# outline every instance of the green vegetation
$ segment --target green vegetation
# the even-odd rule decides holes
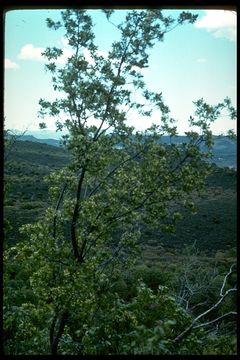
[[[51,203],[48,194],[48,186],[44,178],[54,169],[61,168],[68,163],[70,158],[64,149],[44,144],[35,143],[28,141],[20,141],[16,140],[12,146],[5,163],[4,173],[4,177],[7,193],[5,200],[5,205],[4,210],[6,219],[10,221],[11,227],[5,237],[5,244],[12,245],[19,241],[25,239],[19,231],[20,226],[25,224],[34,222],[38,217],[42,215],[47,206]]]
[[[236,246],[236,228],[237,224],[236,217],[237,208],[236,195],[236,171],[226,168],[218,168],[216,167],[206,181],[207,185],[205,193],[200,197],[194,197],[194,201],[197,209],[197,214],[189,214],[185,209],[183,212],[184,218],[177,226],[177,232],[174,234],[165,234],[148,232],[146,238],[151,238],[151,243],[155,246],[159,245],[181,249],[183,244],[191,245],[195,240],[198,248],[207,251],[216,251],[222,249],[228,249]]]
[[[213,220],[207,211],[212,211],[217,193],[213,192],[216,177],[219,194],[235,197],[234,173],[214,168],[205,161],[211,156],[212,140],[210,124],[220,116],[222,110],[227,110],[233,119],[237,115],[228,98],[213,107],[201,99],[195,102],[195,116],[190,118],[190,124],[199,130],[187,133],[189,141],[185,144],[161,145],[160,140],[163,134],[176,135],[176,128],[161,94],[149,91],[136,68],[148,67],[148,51],[172,29],[185,23],[194,23],[196,16],[183,11],[177,19],[165,18],[160,10],[130,11],[123,23],[118,25],[120,40],[113,43],[107,59],[99,55],[94,42],[92,18],[84,10],[67,10],[62,12],[62,22],[47,19],[47,26],[55,30],[63,27],[73,54],[63,67],[57,68],[55,61],[62,53],[61,48],[46,48],[47,69],[51,72],[54,90],[63,92],[67,95],[52,102],[40,99],[40,115],[56,117],[63,111],[67,120],[57,123],[57,129],[68,128],[69,136],[64,139],[66,150],[49,148],[49,153],[44,152],[44,145],[23,146],[16,143],[16,150],[6,164],[5,188],[6,216],[12,206],[23,214],[33,215],[32,222],[19,228],[23,238],[9,236],[4,250],[4,346],[6,355],[111,355],[126,354],[183,355],[236,354],[236,282],[235,249],[230,238],[229,249],[215,242],[209,255],[209,239],[199,247],[199,234],[191,225],[193,221],[189,214],[196,213],[196,206],[202,204],[206,216],[202,222],[208,233],[214,221],[215,230],[224,217],[217,211]],[[154,106],[159,112],[162,125],[155,125],[143,132],[134,132],[133,128],[126,125],[127,111],[123,105],[131,106],[141,115],[149,117]],[[147,101],[144,105],[133,100],[128,83]],[[92,65],[86,61],[80,50],[85,48],[92,55]],[[178,240],[170,247],[170,238],[163,239],[163,234],[174,234]],[[99,125],[93,126],[88,123],[90,117],[95,118]],[[192,233],[187,244],[184,235],[189,228]],[[185,214],[182,231],[178,238],[179,224]],[[111,18],[112,10],[105,10],[107,20]],[[34,151],[38,166],[31,164]],[[230,203],[224,200],[223,205],[230,209]],[[208,178],[207,193],[203,191]],[[48,174],[46,184],[42,180]],[[42,181],[36,182],[38,175]],[[65,157],[66,165],[61,161]]]
[[[197,248],[211,253],[212,251],[225,250],[236,247],[236,171],[232,169],[213,167],[213,171],[207,178],[206,183],[207,187],[203,195],[194,199],[197,206],[197,214],[192,214],[185,210],[182,210],[185,216],[177,225],[177,230],[175,234],[165,234],[147,229],[141,234],[141,242],[143,245],[145,262],[153,263],[155,257],[157,262],[164,248],[181,250],[184,244],[189,245],[196,241]],[[9,155],[8,160],[5,164],[5,173],[4,177],[8,188],[8,193],[5,202],[5,219],[9,220],[11,224],[11,229],[6,233],[5,242],[9,245],[24,239],[24,235],[19,232],[20,226],[29,223],[33,223],[43,214],[46,207],[50,205],[51,201],[48,191],[48,183],[44,180],[54,168],[62,168],[68,164],[69,156],[64,149],[44,144],[40,144],[27,141],[17,141],[14,147]],[[30,156],[27,162],[25,156],[26,151]]]

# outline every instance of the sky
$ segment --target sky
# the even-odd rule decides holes
[[[213,106],[228,96],[236,107],[236,28],[237,16],[235,11],[188,9],[193,13],[199,15],[196,23],[179,26],[165,36],[164,42],[157,43],[150,53],[149,67],[141,72],[150,91],[162,92],[164,101],[170,108],[171,116],[177,120],[177,127],[180,135],[189,130],[188,121],[190,115],[194,115],[195,108],[192,102],[202,98]],[[57,61],[60,65],[64,64],[71,55],[71,50],[64,38],[63,30],[54,31],[47,28],[45,19],[49,17],[55,20],[60,19],[60,10],[45,9],[47,10],[31,9],[33,10],[16,10],[8,11],[5,16],[5,47],[4,106],[5,128],[33,133],[39,137],[47,137],[58,138],[59,134],[55,132],[55,119],[45,118],[48,128],[39,132],[39,123],[43,120],[38,118],[39,104],[39,99],[43,98],[50,101],[55,99],[57,94],[52,89],[50,74],[46,72],[45,67],[46,60],[41,54],[47,46],[55,46],[63,49],[63,56]],[[119,38],[118,30],[105,20],[105,15],[99,10],[88,10],[95,25],[96,44],[98,45],[100,54],[107,54],[112,42]],[[226,133],[228,129],[236,129],[236,122],[223,114],[211,127],[214,134]],[[129,125],[133,126],[138,130],[143,130],[150,126],[152,122],[159,123],[159,114],[154,113],[150,120],[141,119],[132,112],[128,121]],[[127,10],[116,10],[111,20],[116,23],[124,19]],[[177,16],[181,10],[165,9],[162,14]],[[85,51],[85,57],[90,61],[89,55]]]

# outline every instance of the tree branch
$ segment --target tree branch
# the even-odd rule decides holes
[[[130,214],[134,211],[141,209],[149,198],[151,198],[157,190],[159,186],[156,186],[156,188],[154,190],[147,192],[145,198],[137,205],[133,208],[132,208],[121,214],[118,213],[113,215],[112,217],[105,222],[105,225],[110,225],[116,221],[120,219],[125,217]],[[103,230],[94,240],[93,243],[94,245],[100,237],[104,232]],[[92,193],[96,191],[97,189],[101,184],[98,184],[96,188],[92,191],[89,196],[93,194]],[[172,173],[175,172],[180,165],[174,169],[173,168]],[[186,159],[187,157],[186,158],[185,156],[184,161],[182,159],[180,162],[181,165]],[[113,172],[117,170],[117,168],[116,168],[111,171]],[[131,159],[129,157],[125,162]],[[108,177],[111,173],[111,172],[106,176]],[[135,157],[139,154],[135,154],[134,157]]]
[[[50,329],[50,345],[52,346],[54,339],[54,331],[58,315],[57,317],[57,315],[56,313],[52,321],[52,323]]]
[[[224,279],[220,292],[220,296],[224,296],[224,293],[223,293],[226,283],[227,280],[231,275],[232,274],[236,272],[236,268],[234,271],[233,269],[236,265],[237,264],[232,264],[232,266],[231,266],[229,271],[224,278]]]
[[[228,278],[234,271],[232,270],[234,265],[236,264],[233,264],[230,269],[229,271],[224,278],[223,284],[221,288],[220,294],[220,298],[212,307],[208,309],[204,312],[196,317],[192,322],[190,326],[186,328],[183,332],[173,339],[173,342],[177,342],[183,338],[190,333],[191,330],[194,329],[199,328],[203,326],[206,326],[219,320],[231,314],[232,315],[237,313],[233,312],[230,312],[223,315],[209,322],[197,325],[194,324],[201,319],[203,317],[211,312],[218,307],[227,296],[231,293],[237,291],[236,287],[228,289],[224,294],[223,290],[226,284],[227,277]]]
[[[237,312],[233,311],[229,311],[231,312],[226,313],[219,317],[215,319],[205,323],[194,326],[193,329],[197,329],[198,328],[207,326],[224,318],[230,315],[232,315],[236,316],[237,314]]]
[[[67,186],[67,182],[66,182],[63,187],[61,192],[59,196],[57,204],[55,208],[55,212],[53,220],[53,238],[56,239],[56,226],[57,216],[57,212],[60,206],[61,202],[63,198],[63,196]]]
[[[105,121],[107,116],[108,110],[110,106],[110,103],[112,95],[116,86],[117,85],[113,82],[109,93],[105,110],[102,121],[94,136],[93,141],[96,141],[101,134],[100,132]],[[121,69],[126,57],[127,50],[129,46],[134,34],[132,34],[123,52],[118,68],[117,75],[116,77],[119,77],[121,73]]]
[[[6,130],[6,134],[7,134],[11,132],[13,134],[8,134],[11,136],[10,143],[7,147],[5,145],[4,154],[4,161],[5,163],[10,153],[16,142],[19,138],[23,137],[28,130],[29,125],[22,133],[18,135],[14,133],[14,132],[10,130]]]
[[[123,161],[107,174],[105,178],[91,191],[88,197],[92,196],[98,189],[103,183],[104,181],[105,180],[115,173],[116,171],[126,163],[131,160],[132,160],[142,153],[147,149],[145,147],[144,149],[139,151],[140,152],[135,153],[134,155],[129,157]]]
[[[82,170],[79,180],[78,185],[76,197],[76,201],[73,214],[71,225],[71,241],[74,254],[75,258],[81,263],[83,262],[83,260],[79,253],[78,248],[76,230],[76,225],[77,219],[79,212],[79,204],[82,186],[86,170],[85,166]]]
[[[66,324],[67,317],[67,313],[65,312],[60,316],[58,330],[56,335],[54,338],[54,332],[56,325],[57,319],[57,315],[54,317],[52,325],[50,331],[50,339],[51,351],[51,355],[57,355],[57,350],[60,339],[64,331],[64,328]]]

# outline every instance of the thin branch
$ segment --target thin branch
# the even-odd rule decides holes
[[[230,289],[221,297],[220,298],[214,305],[203,313],[198,316],[194,319],[194,323],[196,322],[209,313],[218,307],[226,297],[229,293],[237,291],[237,289],[236,288],[232,288]]]
[[[57,204],[55,210],[55,212],[53,220],[53,238],[56,239],[56,226],[57,216],[57,212],[59,208],[63,198],[64,193],[67,187],[67,183],[66,181],[59,196]]]
[[[159,186],[157,186],[154,190],[147,192],[146,193],[147,196],[137,205],[135,207],[128,210],[121,214],[118,213],[111,216],[111,218],[106,221],[104,225],[108,225],[108,226],[120,219],[125,217],[130,214],[134,211],[136,211],[142,208],[151,196],[153,196],[156,191],[158,190]],[[94,240],[93,243],[95,244],[100,237],[104,232],[103,230]],[[172,170],[172,173],[177,170],[178,166],[176,168]],[[180,163],[182,164],[186,159],[186,157],[183,162],[183,159]],[[95,189],[94,190],[95,192]]]
[[[123,245],[121,245],[117,247],[112,254],[113,255],[109,258],[105,260],[100,264],[98,266],[96,270],[100,270],[101,268],[101,270],[100,274],[104,269],[105,268],[113,262],[113,261],[118,255],[120,251],[123,247]]]
[[[231,275],[232,274],[236,272],[236,268],[234,271],[233,268],[235,265],[236,267],[236,264],[232,264],[232,266],[231,266],[229,271],[224,278],[224,280],[220,291],[220,295],[221,297],[224,296],[224,293],[223,293],[226,283],[227,280]]]
[[[75,258],[80,262],[84,261],[83,260],[80,256],[78,249],[76,231],[76,224],[79,213],[79,204],[82,187],[83,182],[86,170],[85,166],[84,168],[83,166],[82,171],[79,179],[76,197],[76,201],[73,214],[71,225],[71,238],[72,246]]]
[[[129,157],[123,161],[107,174],[103,181],[99,182],[99,183],[90,193],[88,197],[91,197],[98,189],[104,182],[105,180],[111,176],[121,167],[126,163],[131,160],[132,160],[142,153],[147,149],[145,148],[136,153],[132,156]]]
[[[4,162],[6,161],[8,157],[11,152],[11,151],[15,144],[18,139],[24,136],[24,135],[28,130],[28,126],[27,129],[25,129],[22,133],[18,135],[16,134],[12,131],[11,130],[7,130],[8,134],[10,132],[13,134],[10,134],[11,138],[11,142],[8,146],[6,152],[6,147],[5,145],[4,158]]]
[[[55,259],[51,258],[46,254],[44,254],[44,258],[48,260],[49,262],[59,264],[66,266],[70,265],[68,264],[70,263],[65,263],[65,262],[59,259]]]
[[[229,311],[231,312],[226,313],[219,317],[215,319],[205,323],[197,325],[194,326],[193,329],[197,329],[198,328],[207,326],[224,318],[231,315],[237,316],[237,312],[233,311]]]
[[[88,253],[92,246],[92,244],[87,241],[88,236],[96,229],[96,227],[95,225],[91,225],[87,233],[86,235],[85,233],[85,238],[83,242],[81,247],[80,254],[80,256],[81,254],[83,261],[85,257],[87,253]],[[102,213],[100,210],[95,219],[96,222]],[[88,248],[87,246],[88,244]]]
[[[223,289],[225,286],[227,278],[233,273],[233,266],[236,264],[233,264],[230,269],[228,273],[226,275],[223,282],[220,293],[220,298],[212,307],[208,309],[204,312],[196,317],[192,322],[190,326],[186,328],[183,332],[173,339],[173,342],[176,342],[180,340],[188,334],[189,334],[192,329],[194,329],[198,328],[202,326],[206,326],[211,323],[219,320],[223,318],[229,314],[234,314],[235,316],[235,312],[230,312],[225,314],[227,315],[222,315],[222,316],[212,321],[205,323],[197,325],[194,324],[197,322],[206,315],[213,311],[214,310],[219,307],[219,306],[228,295],[229,294],[238,290],[237,289],[236,287],[228,289],[225,293],[223,293]]]
[[[114,27],[120,31],[119,25],[114,24],[109,18],[107,19],[110,24],[114,26]]]
[[[208,303],[208,300],[201,302],[189,308],[190,312],[191,311],[195,309],[200,306],[205,305]]]
[[[100,133],[101,130],[104,123],[106,119],[107,115],[110,105],[111,98],[117,84],[113,83],[109,92],[106,106],[102,121],[94,136],[93,141],[96,141],[102,133]],[[123,64],[125,60],[126,54],[129,46],[134,35],[134,32],[130,37],[128,42],[123,52],[118,68],[117,75],[116,77],[119,77],[121,73],[121,69]],[[136,25],[137,27],[137,24]]]

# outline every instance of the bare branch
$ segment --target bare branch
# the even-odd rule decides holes
[[[211,312],[215,309],[219,307],[219,306],[223,301],[229,294],[234,292],[238,290],[237,289],[236,287],[228,289],[224,294],[223,290],[226,284],[227,278],[234,272],[233,270],[233,266],[234,268],[235,264],[233,264],[230,269],[229,271],[224,278],[223,284],[221,288],[220,294],[220,298],[212,307],[208,309],[204,312],[196,317],[192,322],[190,326],[186,328],[183,332],[173,339],[173,342],[176,342],[180,340],[189,334],[192,329],[200,328],[200,327],[209,325],[210,324],[220,320],[225,317],[229,315],[236,315],[236,312],[233,311],[225,314],[209,322],[203,323],[204,324],[195,325],[199,320]]]
[[[220,296],[224,296],[224,293],[223,293],[226,283],[227,280],[231,275],[232,274],[236,272],[236,268],[234,271],[233,269],[236,265],[237,264],[232,264],[232,266],[231,266],[229,271],[224,278],[224,279],[220,292]]]
[[[229,293],[237,291],[237,289],[236,288],[232,288],[230,289],[221,297],[220,298],[211,308],[207,310],[203,313],[196,317],[193,321],[194,323],[196,322],[209,313],[213,310],[217,308],[219,306]]]
[[[226,313],[219,317],[211,321],[201,324],[194,326],[193,329],[197,329],[198,328],[207,326],[224,318],[228,316],[232,315],[236,316],[237,314],[237,312],[233,311]]]
[[[200,306],[205,305],[208,303],[208,300],[201,302],[189,308],[190,312],[191,311],[195,309]]]

